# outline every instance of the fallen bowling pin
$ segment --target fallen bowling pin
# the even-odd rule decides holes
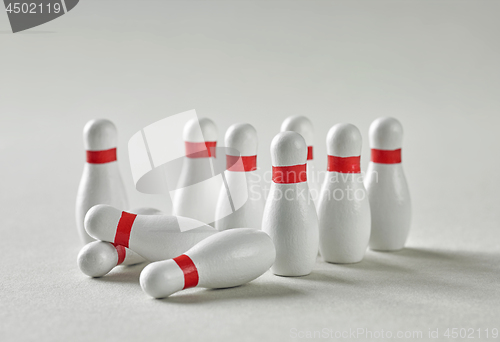
[[[96,205],[89,210],[85,218],[85,228],[89,235],[97,239],[126,247],[137,253],[149,261],[156,261],[168,259],[181,254],[202,240],[216,233],[216,229],[196,220],[184,217],[164,215],[139,215],[117,209],[108,205]],[[180,226],[184,228],[182,232]]]
[[[84,246],[78,254],[77,261],[79,268],[83,273],[91,277],[101,277],[107,274],[115,267],[121,265],[133,265],[147,261],[144,258],[133,251],[120,245],[115,245],[109,242],[99,241],[93,241]],[[131,211],[135,213],[145,215],[159,215],[163,214],[160,210],[153,208],[139,208]]]
[[[373,121],[369,130],[369,136],[371,151],[371,160],[368,167],[365,179],[365,186],[368,194],[371,210],[371,235],[369,245],[372,250],[393,251],[403,249],[410,230],[411,218],[411,203],[409,190],[401,162],[401,150],[403,134],[403,127],[397,119],[390,117],[382,117]]]
[[[216,288],[226,288],[238,286],[254,280],[268,270],[274,262],[276,254],[274,245],[270,237],[264,232],[249,228],[242,228],[223,231],[205,239],[183,254],[173,259],[152,263],[144,268],[140,276],[140,284],[144,292],[155,298],[165,298],[181,290],[193,287]]]
[[[117,154],[116,150],[117,142],[117,131],[115,126],[111,121],[104,119],[96,119],[88,122],[84,127],[83,134],[84,146],[86,150],[86,161],[77,194],[76,203],[76,220],[78,232],[83,243],[88,243],[95,240],[87,234],[84,227],[84,221],[85,215],[90,208],[98,204],[107,204],[123,208],[128,208],[128,199],[117,162]]]
[[[85,274],[91,277],[101,277],[107,274],[115,267],[121,265],[133,265],[146,261],[144,258],[131,250],[119,245],[113,245],[112,243],[101,241],[93,241],[82,248],[78,256],[77,261],[79,269]]]

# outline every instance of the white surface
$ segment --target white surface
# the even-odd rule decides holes
[[[446,328],[499,328],[500,216],[500,163],[497,157],[500,102],[499,1],[359,1],[227,2],[105,1],[85,0],[63,17],[30,31],[12,35],[5,13],[0,13],[0,119],[1,187],[0,340],[36,341],[70,340],[227,341],[269,341],[292,340],[291,329],[303,330],[364,328],[376,331],[436,330],[442,335]],[[403,161],[413,201],[413,220],[407,249],[397,253],[369,252],[360,264],[341,266],[318,262],[312,274],[302,278],[282,278],[267,274],[244,287],[225,290],[190,290],[162,301],[149,299],[140,289],[138,278],[141,267],[118,268],[99,280],[87,278],[77,269],[76,256],[81,246],[75,225],[74,202],[85,157],[81,139],[82,126],[91,118],[107,117],[117,125],[119,162],[132,206],[153,206],[168,212],[171,203],[167,197],[135,193],[126,150],[128,139],[140,129],[162,118],[194,108],[200,116],[212,117],[222,133],[233,123],[249,121],[259,131],[259,168],[270,169],[269,144],[288,115],[309,115],[316,129],[315,159],[318,170],[326,169],[325,136],[331,125],[340,122],[353,122],[363,134],[362,170],[366,170],[369,155],[367,131],[372,119],[387,115],[399,118],[405,130]]]

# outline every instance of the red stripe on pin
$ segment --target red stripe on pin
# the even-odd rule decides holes
[[[328,160],[327,171],[331,172],[348,173],[360,173],[360,156],[344,157],[340,157],[328,155]]]
[[[401,149],[391,150],[387,150],[371,149],[371,161],[376,163],[387,164],[394,164],[401,163]]]
[[[302,165],[284,166],[278,167],[272,166],[272,181],[275,183],[284,184],[299,183],[307,181],[307,164],[300,164]]]
[[[181,269],[184,275],[184,285],[183,289],[189,288],[197,286],[199,279],[198,273],[195,265],[189,256],[183,254],[173,259]]]
[[[201,158],[216,157],[216,147],[217,141],[211,141],[209,142],[201,142],[197,143],[191,142],[185,142],[186,157],[190,158]]]
[[[313,160],[313,146],[308,146],[308,149],[307,160]]]
[[[122,264],[125,259],[126,255],[126,250],[124,246],[113,244],[116,250],[118,255],[118,259],[117,266],[121,264]]]
[[[117,160],[117,155],[116,148],[112,148],[112,149],[96,151],[86,151],[86,157],[87,163],[94,164],[102,164],[112,162]]]
[[[252,156],[238,156],[226,155],[227,170],[237,172],[246,172],[253,171],[257,169],[256,165],[257,157],[256,155]]]
[[[120,219],[118,223],[114,241],[114,244],[119,245],[126,247],[129,247],[129,242],[131,230],[134,222],[137,215],[123,211]]]

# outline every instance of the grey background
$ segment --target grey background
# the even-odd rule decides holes
[[[0,13],[0,118],[1,187],[0,340],[196,340],[294,340],[292,332],[331,329],[335,331],[363,328],[373,331],[423,331],[439,328],[441,339],[446,328],[500,328],[499,270],[500,266],[499,167],[497,155],[500,102],[500,1],[289,1],[285,2],[103,1],[85,0],[65,16],[32,30],[12,35],[6,13]],[[137,280],[141,267],[121,268],[100,280],[86,278],[76,267],[76,256],[80,247],[74,221],[74,201],[84,159],[81,130],[87,120],[101,116],[113,120],[119,129],[119,162],[133,207],[153,206],[169,212],[171,204],[168,198],[137,193],[133,187],[126,148],[128,139],[139,129],[162,118],[195,108],[200,116],[210,116],[220,128],[220,144],[226,128],[236,122],[249,122],[258,129],[260,142],[258,165],[263,170],[270,169],[269,144],[286,115],[308,115],[316,127],[315,156],[318,169],[326,168],[325,136],[328,129],[337,122],[351,122],[359,127],[364,137],[362,164],[364,170],[369,158],[367,131],[371,120],[388,114],[401,120],[405,129],[403,160],[412,195],[414,215],[407,249],[398,253],[368,253],[362,263],[345,266],[325,264],[320,258],[312,275],[301,278],[281,278],[268,274],[243,287],[226,290],[192,289],[164,301],[152,300],[141,291]]]

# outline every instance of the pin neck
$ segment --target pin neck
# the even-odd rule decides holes
[[[388,164],[396,164],[401,163],[401,149],[391,150],[371,149],[371,161],[375,163]]]
[[[123,211],[117,226],[114,242],[115,245],[120,245],[125,247],[129,247],[130,234],[132,229],[133,224],[137,216],[136,214],[130,213]]]
[[[190,257],[184,254],[183,254],[173,259],[181,269],[184,275],[184,285],[183,289],[189,288],[197,286],[199,281],[199,277],[197,269],[194,263]]]
[[[284,166],[272,167],[272,182],[280,184],[289,184],[307,182],[307,164],[299,164],[301,165]]]
[[[87,150],[86,153],[86,159],[87,163],[92,164],[103,164],[116,161],[117,159],[117,155],[116,148],[110,148],[112,149],[104,150],[93,151]]]
[[[124,246],[118,245],[113,243],[113,245],[115,248],[117,252],[118,257],[117,266],[121,264],[122,264],[125,259],[126,255],[126,250]]]
[[[257,155],[251,156],[238,156],[226,155],[226,167],[228,171],[239,172],[248,172],[256,170],[257,168],[256,164],[257,160]]]
[[[343,157],[339,157],[330,155],[328,155],[327,171],[331,172],[348,173],[360,173],[360,156]]]
[[[185,147],[186,157],[191,158],[203,158],[216,157],[216,147],[217,141],[199,142],[189,142],[185,141]]]
[[[308,146],[308,149],[307,160],[313,160],[313,146]]]

